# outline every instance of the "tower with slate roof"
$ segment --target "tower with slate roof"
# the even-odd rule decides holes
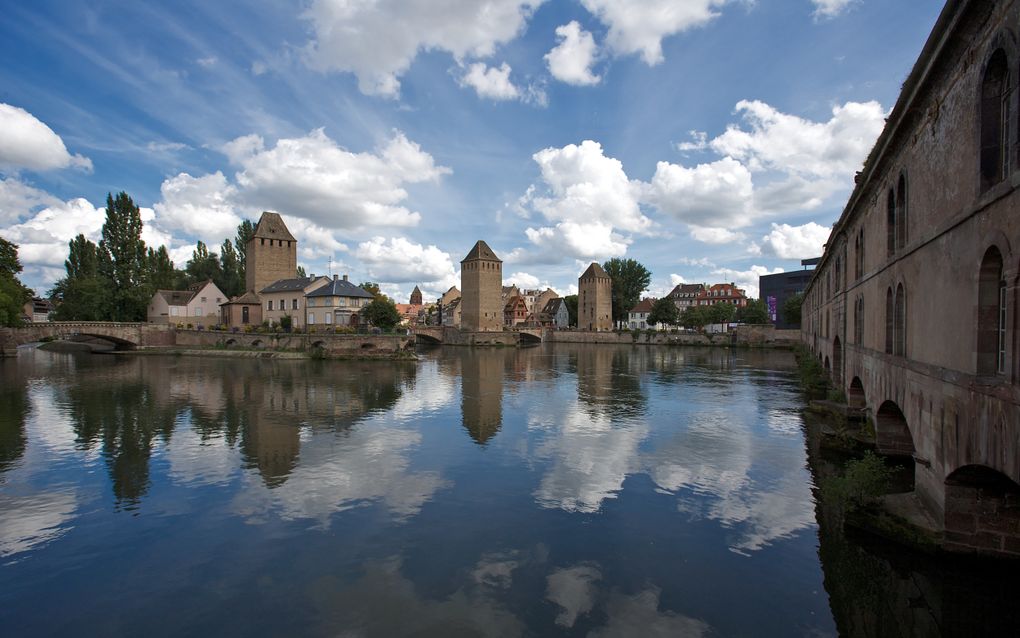
[[[483,240],[479,240],[461,263],[461,329],[467,331],[503,331],[503,306],[501,298],[502,286],[502,262]]]
[[[278,280],[296,278],[297,266],[297,241],[289,231],[279,213],[263,212],[255,228],[254,235],[246,245],[245,264],[246,289],[257,293]]]
[[[580,276],[578,286],[578,326],[579,330],[598,331],[609,331],[613,330],[612,309],[612,280],[599,263],[592,263],[586,271]]]

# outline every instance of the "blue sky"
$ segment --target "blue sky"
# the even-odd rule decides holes
[[[756,294],[758,274],[798,268],[800,258],[817,255],[849,194],[853,178],[879,131],[941,8],[937,0],[370,0],[161,2],[6,0],[0,31],[0,235],[20,244],[25,282],[42,293],[62,274],[67,240],[81,232],[98,239],[107,192],[127,191],[143,209],[148,244],[166,244],[181,267],[199,239],[215,247],[244,219],[270,209],[283,214],[300,242],[299,262],[310,272],[348,272],[354,280],[375,280],[402,302],[416,283],[433,296],[458,281],[459,262],[477,239],[485,239],[504,261],[504,277],[529,287],[546,284],[567,295],[588,263],[618,256],[636,258],[654,272],[650,294],[661,295],[679,281],[736,281]]]

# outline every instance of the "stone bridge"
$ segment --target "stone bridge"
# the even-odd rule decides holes
[[[508,345],[537,344],[542,342],[544,329],[539,328],[519,329],[511,331],[506,330],[499,332],[475,332],[463,331],[453,326],[418,326],[410,329],[411,334],[415,336],[420,343],[455,345]]]
[[[186,347],[207,348],[211,347],[301,351],[320,349],[331,355],[350,356],[381,356],[413,348],[414,338],[408,335],[377,335],[257,333],[191,330],[179,330],[167,324],[100,322],[49,322],[29,324],[19,328],[0,328],[0,356],[16,356],[17,346],[47,340],[74,340],[84,337],[98,338],[111,342],[119,351],[137,348]]]
[[[132,349],[136,347],[147,347],[170,346],[175,344],[175,331],[170,325],[163,324],[114,322],[46,322],[28,324],[22,327],[0,329],[0,350],[11,355],[18,345],[46,340],[66,340],[84,337],[99,338],[113,343],[117,349]]]

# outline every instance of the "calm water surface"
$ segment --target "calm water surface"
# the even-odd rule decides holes
[[[518,350],[436,349],[414,362],[335,362],[57,354],[23,348],[18,359],[0,362],[0,631],[5,635],[437,635],[751,636],[835,635],[837,631],[824,581],[799,394],[791,354],[689,349],[548,346]]]

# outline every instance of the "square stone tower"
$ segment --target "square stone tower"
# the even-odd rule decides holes
[[[598,263],[592,263],[586,271],[579,277],[578,294],[578,329],[592,331],[609,331],[613,330],[612,311],[612,285],[611,278]]]
[[[246,262],[245,267],[246,289],[258,294],[264,288],[281,279],[294,279],[297,275],[297,240],[291,235],[279,213],[263,212],[256,226],[252,239],[246,244]]]
[[[461,278],[462,285],[461,316],[461,329],[467,331],[503,331],[503,305],[501,300],[502,284],[502,262],[487,245],[484,241],[479,240],[461,263],[462,267]]]

